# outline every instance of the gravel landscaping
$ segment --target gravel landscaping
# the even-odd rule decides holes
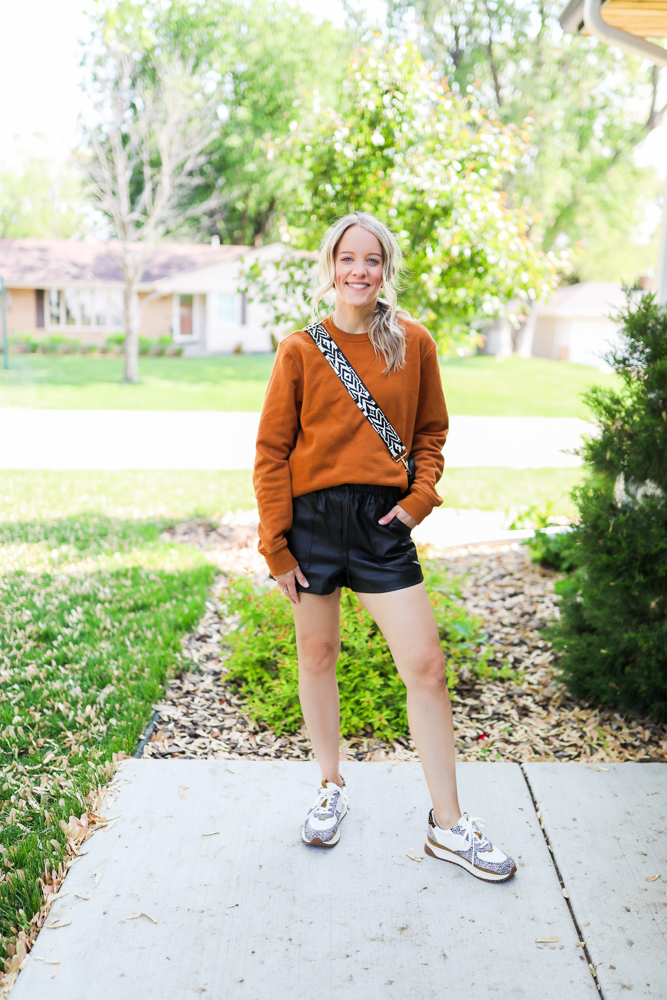
[[[464,574],[463,600],[467,610],[482,617],[495,666],[510,665],[514,674],[511,679],[487,681],[463,674],[452,696],[459,760],[543,761],[576,760],[595,766],[618,761],[667,761],[667,726],[591,706],[570,696],[555,677],[556,663],[550,645],[540,636],[540,629],[558,613],[554,590],[556,574],[531,563],[526,550],[516,545],[485,551],[460,549],[446,554],[426,547],[423,556],[442,559],[452,574]],[[260,583],[268,582],[265,565],[257,550],[253,514],[228,515],[218,527],[206,522],[190,522],[178,526],[162,538],[194,546],[206,552],[220,571],[201,622],[185,641],[185,654],[193,666],[170,681],[165,698],[157,707],[156,727],[142,753],[146,757],[284,759],[308,759],[313,756],[305,730],[281,738],[254,723],[225,678],[225,632],[231,623],[220,614],[221,600],[229,573],[245,573]],[[344,741],[340,753],[359,760],[410,759],[417,755],[408,737],[389,744],[369,737]]]

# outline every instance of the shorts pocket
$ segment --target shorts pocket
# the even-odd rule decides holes
[[[301,569],[305,570],[309,567],[311,558],[316,507],[315,499],[306,495],[301,497],[293,498],[293,519],[292,526],[286,536],[289,550],[296,559]]]
[[[392,520],[387,526],[387,527],[391,529],[407,535],[411,535],[412,528],[396,516]]]

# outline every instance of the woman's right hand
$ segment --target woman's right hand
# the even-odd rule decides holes
[[[289,599],[292,604],[299,604],[299,594],[296,588],[296,581],[305,588],[309,588],[309,584],[297,563],[295,568],[284,574],[276,576],[275,579],[280,589]]]

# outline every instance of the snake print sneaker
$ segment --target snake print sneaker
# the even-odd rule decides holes
[[[480,828],[484,825],[481,819],[463,814],[456,826],[445,831],[436,824],[432,809],[429,814],[425,852],[432,857],[450,862],[458,865],[479,879],[492,882],[505,881],[515,874],[517,869],[514,860],[492,845]]]
[[[340,824],[348,809],[348,800],[347,795],[343,788],[334,783],[323,780],[320,787],[316,798],[307,815],[302,827],[301,834],[303,842],[309,845],[329,847],[335,846],[340,838]]]

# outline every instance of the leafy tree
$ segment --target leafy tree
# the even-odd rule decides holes
[[[529,212],[537,212],[539,229],[546,249],[566,240],[602,257],[611,232],[627,241],[642,218],[647,202],[655,198],[654,171],[636,167],[632,154],[638,143],[663,121],[667,108],[664,94],[660,98],[660,70],[592,39],[563,34],[557,19],[562,7],[560,0],[525,0],[517,4],[506,0],[388,0],[388,24],[399,37],[408,31],[460,94],[475,88],[481,103],[503,122],[519,124],[530,114],[534,123],[524,165],[512,177],[512,189]]]
[[[561,586],[562,602],[560,622],[551,629],[551,637],[562,654],[561,666],[564,678],[574,693],[626,709],[641,711],[661,720],[667,719],[667,306],[658,306],[651,294],[634,304],[630,301],[621,316],[624,332],[622,344],[608,358],[623,382],[620,391],[595,386],[586,397],[600,428],[600,434],[589,438],[582,449],[590,477],[574,494],[580,517],[570,563],[581,567]]]
[[[80,180],[66,165],[52,162],[38,156],[28,156],[14,168],[0,169],[0,238],[72,238],[85,236],[91,228],[90,212],[86,204]]]
[[[117,241],[109,250],[118,260],[124,279],[125,381],[138,381],[139,328],[141,311],[138,290],[152,245],[169,233],[187,230],[192,220],[204,212],[208,204],[199,202],[187,207],[187,198],[199,183],[199,172],[216,130],[217,84],[196,72],[193,62],[169,51],[153,62],[153,71],[147,79],[139,70],[142,53],[139,41],[111,21],[103,22],[93,55],[91,72],[96,114],[95,124],[85,127],[83,152],[88,187],[96,205],[108,218]]]
[[[138,40],[143,53],[136,69],[143,82],[151,82],[165,53],[180,54],[192,62],[193,71],[212,83],[221,83],[219,110],[220,125],[201,168],[198,186],[189,193],[185,203],[190,206],[208,201],[197,230],[220,235],[222,242],[248,245],[259,241],[271,231],[277,206],[295,184],[294,170],[287,162],[267,159],[266,138],[286,135],[303,97],[317,89],[332,98],[340,87],[353,42],[351,35],[326,23],[320,24],[288,0],[200,0],[195,4],[182,0],[165,4],[159,0],[120,0],[106,17],[115,32]]]
[[[400,301],[445,344],[479,330],[479,324],[505,311],[510,302],[517,312],[556,286],[556,256],[541,253],[529,236],[530,217],[513,206],[501,187],[503,178],[514,171],[531,134],[488,117],[474,101],[453,94],[446,82],[433,76],[412,44],[386,51],[379,40],[355,55],[336,106],[316,96],[300,125],[295,118],[289,140],[276,139],[270,148],[279,156],[294,160],[304,181],[283,210],[282,240],[300,249],[314,250],[322,233],[334,218],[353,210],[367,210],[387,219],[406,246],[409,275]],[[281,284],[278,279],[267,283],[270,288]]]

